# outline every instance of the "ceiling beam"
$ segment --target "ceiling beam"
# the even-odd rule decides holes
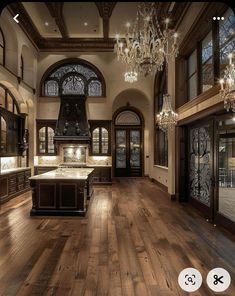
[[[64,2],[44,2],[48,9],[52,17],[55,21],[58,27],[63,38],[69,38],[68,30],[67,29],[63,15],[63,6]]]
[[[110,38],[106,40],[102,38],[48,38],[41,38],[41,39],[38,44],[40,51],[47,52],[78,52],[76,51],[83,52],[113,52],[114,48],[115,40]]]
[[[110,18],[112,14],[114,8],[116,4],[116,2],[95,2],[95,3],[97,7],[101,18],[102,18],[103,22],[103,35],[105,40],[107,40],[109,37],[109,24]]]
[[[33,22],[31,18],[25,9],[23,5],[19,2],[13,2],[7,6],[9,10],[13,17],[17,14],[19,14],[18,21],[19,19],[19,25],[22,30],[27,36],[34,46],[38,49],[38,42],[41,38],[41,36],[39,32]]]

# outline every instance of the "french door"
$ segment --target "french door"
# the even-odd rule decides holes
[[[214,155],[213,150],[213,122],[207,122],[207,123],[195,126],[189,128],[188,137],[188,177],[188,185],[189,201],[196,207],[203,212],[208,219],[213,219],[213,205],[214,191],[213,182],[214,178],[213,169],[213,159]]]
[[[123,176],[127,177],[134,176],[142,176],[142,137],[141,128],[132,128],[127,127],[123,128],[115,128],[115,176]]]

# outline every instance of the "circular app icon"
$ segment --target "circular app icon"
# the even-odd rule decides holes
[[[181,289],[187,292],[193,292],[197,290],[201,287],[202,282],[202,278],[201,274],[197,269],[193,268],[187,268],[183,270],[182,270],[179,275],[178,278],[178,282]]]
[[[230,285],[231,281],[230,273],[229,275],[228,271],[222,268],[214,268],[208,273],[207,278],[207,284],[211,290],[212,290],[215,292],[221,292],[225,291]]]

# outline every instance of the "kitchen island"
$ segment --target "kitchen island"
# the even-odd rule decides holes
[[[93,194],[92,185],[93,173],[94,169],[90,168],[59,168],[55,170],[29,178],[32,191],[32,209],[30,213],[31,216],[38,215],[62,215],[60,216],[69,215],[85,215],[88,201]]]

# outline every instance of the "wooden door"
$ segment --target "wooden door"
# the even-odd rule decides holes
[[[128,127],[130,128],[124,127],[126,128],[116,128],[115,131],[115,176],[124,176],[128,177],[135,176],[142,176],[142,135],[141,128],[134,128]]]

